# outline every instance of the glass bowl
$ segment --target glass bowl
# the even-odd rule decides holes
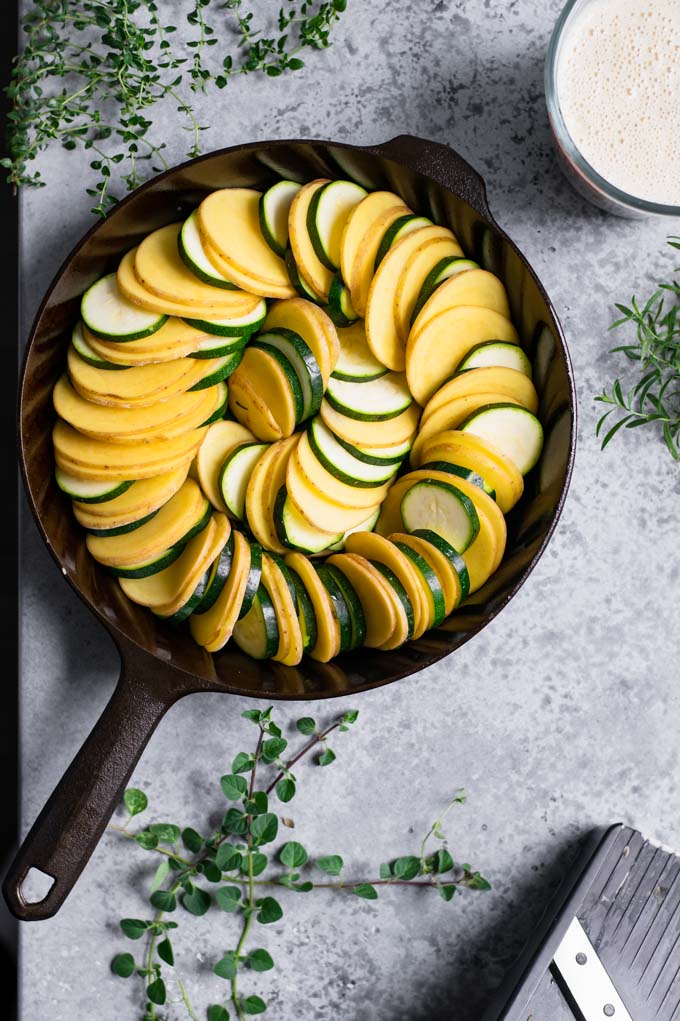
[[[546,59],[544,81],[547,110],[559,163],[566,177],[577,191],[591,202],[608,212],[627,218],[670,217],[680,218],[680,206],[651,202],[623,191],[602,177],[582,155],[568,131],[560,106],[557,82],[558,66],[563,42],[576,17],[586,8],[600,0],[568,0],[557,21],[550,41]]]

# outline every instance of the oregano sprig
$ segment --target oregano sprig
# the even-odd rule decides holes
[[[610,330],[633,324],[635,328],[634,340],[613,348],[611,353],[621,353],[636,365],[637,381],[625,392],[622,381],[617,378],[608,390],[595,397],[596,401],[611,406],[598,422],[596,432],[598,438],[611,414],[616,414],[616,424],[607,423],[609,427],[602,439],[602,450],[622,428],[630,429],[654,423],[661,429],[665,444],[675,461],[680,459],[680,281],[672,280],[661,284],[642,307],[633,296],[629,305],[615,303],[622,316],[611,325]],[[680,237],[670,237],[667,242],[674,250],[680,250]]]
[[[191,38],[182,42],[175,25],[164,20],[164,6],[153,0],[33,0],[22,22],[24,47],[14,62],[6,93],[13,104],[8,117],[7,155],[0,161],[13,188],[44,185],[40,171],[32,168],[40,153],[55,142],[67,150],[87,152],[96,183],[86,191],[94,201],[93,212],[103,216],[117,200],[113,181],[132,189],[150,174],[166,168],[165,143],[154,139],[151,111],[162,100],[174,101],[181,127],[188,132],[187,156],[199,155],[201,126],[191,103],[191,92],[206,91],[211,84],[222,90],[234,75],[261,72],[271,77],[301,69],[305,63],[297,54],[306,49],[325,49],[330,43],[330,30],[346,8],[346,0],[285,0],[271,33],[267,21],[256,26],[254,12],[244,8],[243,0],[185,0],[186,20],[194,31]],[[207,18],[212,3],[212,24]],[[230,48],[222,49],[225,38]]]
[[[323,767],[336,760],[329,743],[330,734],[347,732],[356,721],[359,713],[350,710],[323,728],[312,717],[299,718],[294,729],[307,740],[293,751],[269,709],[247,711],[242,715],[258,728],[254,752],[241,751],[232,759],[230,771],[220,778],[220,790],[227,804],[220,827],[204,835],[193,829],[166,822],[153,822],[134,832],[130,827],[132,820],[149,809],[146,793],[133,787],[125,792],[126,823],[108,828],[160,858],[150,885],[148,900],[155,913],[149,919],[125,918],[120,921],[121,932],[131,941],[146,941],[142,955],[124,951],[115,956],[111,965],[114,974],[126,979],[136,976],[144,983],[145,1003],[142,1021],[161,1021],[157,1009],[169,1005],[168,984],[177,985],[175,1004],[192,1021],[199,1020],[184,981],[174,973],[177,923],[166,917],[182,910],[199,917],[215,909],[239,920],[239,931],[231,947],[223,946],[213,966],[214,973],[228,984],[223,1002],[208,1006],[207,1021],[226,1021],[233,1016],[242,1021],[267,1009],[266,1003],[255,990],[254,974],[272,970],[276,963],[269,951],[256,945],[258,926],[276,923],[285,917],[280,895],[327,890],[372,901],[379,898],[379,887],[426,887],[434,890],[447,902],[464,889],[489,890],[489,882],[468,864],[455,862],[446,844],[442,821],[453,806],[465,803],[463,792],[458,791],[425,835],[417,854],[401,856],[380,865],[375,876],[348,878],[344,860],[339,854],[312,855],[299,840],[283,840],[272,853],[271,845],[279,841],[279,824],[292,825],[292,821],[277,814],[277,801],[285,805],[296,795],[298,779],[292,771],[305,757]]]

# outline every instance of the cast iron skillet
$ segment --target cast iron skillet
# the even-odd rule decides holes
[[[414,673],[446,656],[482,629],[514,595],[534,567],[553,531],[565,498],[572,469],[575,431],[575,397],[571,366],[561,328],[549,300],[528,263],[491,217],[482,179],[459,155],[443,145],[402,135],[382,145],[364,148],[329,142],[290,141],[262,142],[225,149],[180,165],[139,188],[84,237],[59,270],[39,310],[30,335],[20,387],[19,425],[21,462],[28,498],[40,533],[65,578],[113,637],[121,656],[121,676],[110,702],[29,832],[4,881],[3,892],[12,913],[24,921],[50,917],[60,908],[92,853],[151,734],[169,708],[184,695],[202,691],[218,691],[271,699],[299,699],[338,696],[376,687]],[[522,342],[534,359],[547,440],[541,464],[528,476],[525,495],[508,520],[508,544],[503,564],[487,585],[438,629],[392,653],[367,650],[341,656],[326,666],[306,659],[296,668],[254,661],[229,646],[214,657],[197,646],[184,631],[175,630],[125,599],[116,581],[92,561],[86,551],[83,532],[54,481],[51,430],[54,421],[51,389],[63,370],[70,331],[77,318],[80,294],[99,276],[114,269],[120,257],[151,230],[186,216],[209,190],[226,186],[266,187],[277,179],[277,173],[300,180],[351,175],[368,187],[394,189],[415,210],[453,228],[467,254],[504,279]],[[54,879],[48,894],[37,903],[22,896],[22,883],[33,866]]]

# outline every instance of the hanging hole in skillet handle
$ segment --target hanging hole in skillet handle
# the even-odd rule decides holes
[[[121,676],[112,697],[86,740],[52,794],[22,844],[3,881],[3,893],[12,915],[23,921],[40,920],[52,917],[61,907],[87,863],[119,802],[132,772],[154,730],[166,712],[183,692],[172,681],[173,668],[127,642],[123,646],[119,643],[122,659]]]
[[[484,180],[476,170],[456,152],[447,145],[410,135],[400,135],[384,143],[365,147],[365,151],[394,161],[419,174],[432,179],[461,198],[485,219],[495,222],[489,207]]]

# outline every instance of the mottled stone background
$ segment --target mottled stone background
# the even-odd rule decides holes
[[[601,455],[593,432],[598,411],[591,397],[614,372],[607,333],[612,301],[643,293],[673,262],[663,251],[665,234],[678,224],[626,222],[608,217],[584,204],[560,177],[551,149],[542,88],[544,54],[560,0],[371,0],[352,0],[329,52],[312,55],[303,73],[275,80],[244,78],[198,101],[205,150],[260,138],[318,136],[370,144],[407,131],[451,144],[484,174],[494,214],[531,260],[561,314],[574,362],[580,403],[579,445],[572,489],[558,532],[530,581],[489,629],[452,657],[404,682],[339,704],[310,704],[308,711],[322,719],[351,706],[362,710],[357,728],[337,741],[338,763],[328,770],[303,769],[302,792],[291,806],[296,836],[319,852],[342,852],[355,875],[373,869],[389,854],[412,851],[455,787],[465,786],[470,802],[449,820],[452,852],[477,864],[494,881],[493,893],[462,896],[449,906],[428,891],[391,890],[376,905],[334,895],[284,896],[286,920],[257,933],[282,967],[254,983],[269,997],[271,1018],[364,1021],[473,1021],[530,931],[587,829],[621,819],[670,844],[680,843],[678,776],[678,469],[652,434],[639,429]],[[63,582],[26,515],[23,534],[21,719],[23,828],[27,829],[101,710],[116,681],[117,659],[112,644]],[[22,1019],[132,1021],[141,1014],[133,986],[111,977],[107,964],[123,944],[115,920],[145,913],[141,893],[150,865],[141,853],[107,835],[59,916],[22,929]],[[163,722],[133,777],[151,796],[158,818],[200,825],[207,811],[221,804],[216,780],[252,730],[239,716],[247,702],[208,694],[180,702]],[[23,322],[27,330],[43,291],[68,250],[91,223],[78,157],[55,149],[40,160],[48,187],[22,197]],[[228,915],[194,921],[183,916],[179,958],[197,1006],[204,1006],[224,987],[209,963],[234,943]],[[186,143],[171,107],[160,121],[171,161],[182,160]],[[276,714],[289,729],[301,707],[281,704]]]

